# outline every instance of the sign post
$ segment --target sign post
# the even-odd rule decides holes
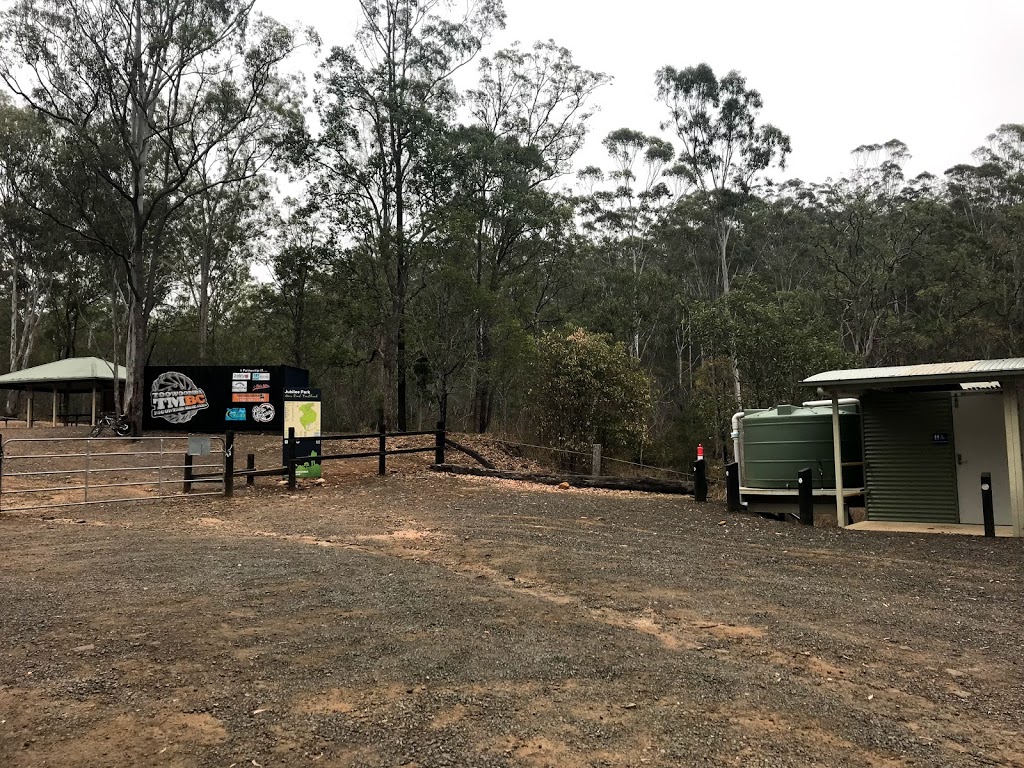
[[[302,457],[306,456],[311,457],[295,467],[295,475],[299,478],[320,478],[322,474],[321,463],[318,458],[322,453],[321,428],[321,393],[319,389],[285,389],[283,394],[284,406],[284,423],[283,456],[286,464],[291,447],[295,449],[291,455]],[[294,446],[290,446],[288,437],[290,430],[294,430]]]

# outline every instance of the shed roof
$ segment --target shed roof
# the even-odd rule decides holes
[[[32,386],[68,386],[72,387],[86,385],[92,386],[113,385],[114,377],[113,372],[114,364],[97,357],[79,357],[61,360],[13,372],[0,376],[0,389],[26,389]],[[118,377],[122,382],[127,379],[124,365],[118,365]]]
[[[950,385],[965,382],[985,382],[1024,377],[1024,358],[1007,358],[1002,359],[966,361],[885,367],[838,370],[816,374],[803,380],[804,385],[838,389],[892,388],[931,385]]]

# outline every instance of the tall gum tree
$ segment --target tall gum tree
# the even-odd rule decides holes
[[[458,186],[462,194],[461,206],[474,228],[475,286],[487,300],[476,315],[473,411],[475,429],[483,434],[490,427],[500,376],[493,334],[502,314],[494,310],[500,305],[525,304],[525,295],[531,294],[535,334],[540,308],[550,301],[557,268],[554,260],[568,208],[551,190],[552,183],[570,170],[573,159],[583,143],[594,108],[591,98],[611,77],[580,66],[569,50],[547,39],[525,50],[516,44],[480,60],[478,84],[466,93],[474,130],[461,132],[467,141],[463,177]],[[523,283],[536,278],[531,291]]]
[[[791,148],[790,137],[771,124],[758,124],[758,117],[764,103],[759,91],[747,87],[746,79],[734,70],[718,79],[709,65],[701,64],[681,70],[666,65],[655,74],[659,100],[668,108],[669,117],[662,129],[672,129],[681,142],[675,173],[685,180],[705,201],[715,218],[722,294],[727,295],[730,290],[729,244],[736,227],[737,209],[745,203],[758,176],[775,163],[782,170]],[[740,373],[733,355],[735,397],[738,405],[742,402]]]
[[[322,86],[317,98],[322,130],[308,157],[316,176],[316,195],[329,201],[337,228],[349,234],[345,257],[353,271],[353,279],[364,287],[381,317],[382,386],[389,409],[399,429],[406,429],[408,404],[407,313],[413,287],[415,247],[430,235],[417,187],[425,148],[453,115],[458,100],[451,76],[474,59],[491,33],[505,24],[501,0],[475,0],[461,5],[447,0],[360,0],[362,23],[352,46],[334,48],[318,75]]]
[[[122,264],[128,305],[126,341],[127,413],[136,430],[141,430],[144,369],[151,313],[166,293],[170,260],[164,247],[164,231],[182,206],[210,186],[195,182],[196,170],[224,144],[244,137],[272,156],[279,136],[294,129],[299,118],[288,109],[293,83],[279,76],[278,67],[297,44],[296,32],[255,14],[251,0],[19,0],[0,16],[0,79],[62,137],[78,171],[55,179],[74,215],[50,208],[46,211],[57,226],[76,232],[89,244]],[[222,185],[244,180],[228,174],[208,183]],[[239,166],[247,177],[262,165]]]

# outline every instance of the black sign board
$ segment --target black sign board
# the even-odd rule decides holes
[[[281,432],[284,424],[284,388],[308,387],[308,370],[287,366],[147,366],[145,370],[145,400],[143,406],[143,430],[178,430],[199,433],[221,433],[227,430],[244,431]]]

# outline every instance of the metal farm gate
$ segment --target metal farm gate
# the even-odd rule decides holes
[[[189,496],[222,494],[225,468],[225,441],[223,437],[160,436],[155,437],[45,438],[9,438],[0,443],[0,512],[175,498]],[[200,483],[216,484],[216,489],[185,492]],[[206,476],[191,477],[193,471],[200,475],[205,470]]]

